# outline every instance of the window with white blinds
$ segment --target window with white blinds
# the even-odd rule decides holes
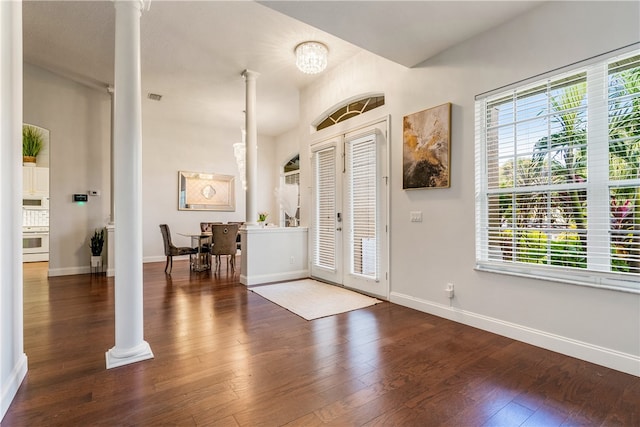
[[[349,273],[364,276],[375,279],[378,277],[377,244],[376,232],[377,228],[377,177],[376,144],[375,135],[369,135],[352,141],[347,141],[345,145],[347,168],[347,182],[346,197],[349,225]]]
[[[336,269],[336,239],[335,235],[336,205],[336,148],[332,146],[314,153],[313,163],[316,194],[315,207],[316,211],[315,216],[317,223],[314,229],[314,265],[325,268],[332,269]]]
[[[600,59],[541,80],[521,85],[504,92],[477,98],[476,105],[476,256],[479,269],[552,279],[640,293],[640,50],[622,55]]]

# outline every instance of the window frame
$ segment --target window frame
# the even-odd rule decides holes
[[[601,160],[602,156],[609,160],[609,132],[608,97],[594,101],[598,90],[608,93],[609,64],[613,63],[621,57],[634,57],[640,54],[640,50],[636,47],[607,54],[499,89],[477,96],[475,107],[476,126],[475,130],[476,206],[475,216],[476,236],[476,270],[596,287],[640,294],[640,274],[635,272],[628,273],[608,271],[612,268],[608,253],[598,254],[592,248],[602,249],[603,244],[611,251],[610,205],[611,189],[620,186],[637,187],[640,183],[639,178],[619,182],[609,177],[610,162]],[[583,268],[560,266],[519,261],[514,257],[505,261],[496,256],[495,229],[492,233],[489,228],[493,224],[490,219],[490,196],[498,194],[516,195],[529,190],[527,186],[519,187],[514,179],[511,190],[500,191],[500,185],[491,187],[490,180],[497,180],[495,172],[502,168],[496,164],[500,160],[499,149],[492,156],[487,153],[491,147],[488,124],[488,106],[496,103],[502,98],[508,98],[513,94],[543,86],[547,82],[556,83],[564,78],[569,78],[586,73],[586,96],[589,101],[586,106],[587,126],[586,148],[587,156],[586,169],[589,179],[579,188],[584,188],[586,193],[587,242],[585,246],[587,267]],[[556,188],[552,182],[538,187],[551,194]],[[513,151],[519,147],[517,131],[514,131]],[[515,237],[510,246],[513,254],[517,249]],[[602,270],[602,257],[608,262],[606,271]],[[515,170],[518,165],[513,161],[514,178],[518,176]],[[515,117],[510,122],[514,127],[518,124]],[[497,136],[494,144],[502,143]],[[534,227],[529,230],[539,230],[544,227]],[[547,238],[546,246],[550,245],[551,238]],[[599,263],[592,261],[599,257]],[[513,225],[514,234],[518,229]]]

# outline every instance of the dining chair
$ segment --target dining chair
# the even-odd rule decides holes
[[[191,261],[192,255],[198,253],[198,249],[190,247],[177,247],[172,243],[170,230],[167,224],[160,224],[161,234],[162,232],[164,246],[164,250],[166,258],[165,273],[171,274],[172,268],[172,260],[174,256],[178,256],[189,255],[190,263],[191,267]],[[169,270],[167,273],[167,268]]]
[[[206,232],[211,232],[211,226],[215,224],[222,224],[222,222],[200,222],[200,228],[201,232],[205,233]]]
[[[217,224],[224,224],[221,222],[200,222],[200,229],[201,233],[211,233],[212,231],[212,225]],[[202,249],[207,252],[210,251],[210,244],[208,243],[204,243]]]
[[[212,224],[212,242],[213,244],[210,252],[212,257],[215,257],[215,267],[217,271],[220,267],[221,256],[226,255],[228,256],[227,261],[231,263],[232,271],[235,270],[235,257],[237,249],[236,239],[237,239],[239,224]]]
[[[237,250],[241,250],[241,236],[239,232],[238,231],[236,239],[237,249]],[[245,223],[244,221],[240,222],[241,221],[230,221],[227,223],[232,224],[238,224],[238,227],[241,228]]]

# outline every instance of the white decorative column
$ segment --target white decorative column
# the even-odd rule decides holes
[[[114,162],[114,88],[110,86],[106,89],[110,96],[110,216],[108,225],[106,226],[107,232],[107,237],[106,241],[107,245],[107,266],[106,277],[113,277],[115,274],[115,243],[114,239],[115,233],[115,220],[114,185],[114,177],[115,173]]]
[[[149,345],[143,338],[142,214],[141,192],[142,164],[141,87],[140,48],[140,21],[142,1],[116,1],[115,56],[114,133],[114,175],[115,217],[118,222],[115,233],[115,346],[106,352],[106,363],[108,369],[152,358],[153,354]]]
[[[107,244],[107,264],[106,277],[115,277],[115,223],[111,222],[106,226],[107,234],[106,242]]]
[[[257,185],[258,181],[257,170],[257,136],[256,113],[256,79],[260,74],[249,70],[245,70],[241,73],[245,80],[246,86],[246,112],[245,117],[246,139],[246,179],[247,183],[246,200],[246,216],[245,220],[247,226],[257,226]]]
[[[249,280],[248,276],[250,259],[250,249],[254,236],[249,232],[257,230],[257,185],[258,181],[257,172],[257,136],[256,113],[256,79],[260,74],[249,70],[245,70],[241,73],[245,80],[246,88],[245,122],[246,136],[246,149],[245,160],[246,182],[246,207],[245,224],[241,229],[241,243],[242,247],[240,283],[247,285]]]
[[[22,188],[22,133],[23,109],[22,96],[23,92],[22,39],[22,1],[0,1],[0,237],[0,316],[0,407],[0,419],[1,421],[27,372],[27,358],[24,352],[23,333],[23,301],[22,246],[22,214],[21,210]]]

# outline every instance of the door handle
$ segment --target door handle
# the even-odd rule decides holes
[[[336,227],[336,231],[342,231],[342,227],[338,227],[337,229]]]

